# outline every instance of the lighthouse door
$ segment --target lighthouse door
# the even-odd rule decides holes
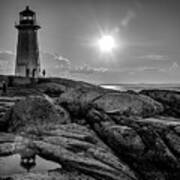
[[[33,69],[32,74],[33,79],[35,77],[36,69]]]
[[[29,69],[26,69],[26,77],[29,77]]]

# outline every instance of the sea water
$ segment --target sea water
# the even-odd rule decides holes
[[[99,85],[102,87],[107,89],[111,89],[119,91],[124,91],[131,90],[137,92],[142,91],[140,90],[151,89],[158,89],[169,90],[180,91],[180,84],[106,84],[102,85]]]

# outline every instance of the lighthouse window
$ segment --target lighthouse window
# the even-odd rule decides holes
[[[30,16],[25,16],[24,15],[23,20],[32,20],[32,17]]]
[[[32,17],[30,16],[28,16],[28,20],[32,20]]]
[[[24,15],[23,20],[27,20],[27,17],[25,16]]]

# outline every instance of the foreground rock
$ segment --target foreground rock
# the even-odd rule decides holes
[[[63,179],[90,179],[127,180],[180,180],[180,132],[179,109],[180,100],[177,92],[167,91],[143,91],[139,94],[132,92],[119,92],[105,89],[86,83],[62,79],[42,79],[35,87],[36,91],[31,94],[26,86],[26,91],[29,95],[18,102],[8,110],[3,123],[7,123],[3,133],[0,133],[0,156],[3,156],[17,153],[21,154],[26,151],[34,153],[46,159],[59,163],[63,169],[58,170],[41,172],[26,174],[15,174],[9,177],[13,179],[46,179],[51,180],[60,178]]]
[[[131,169],[125,163],[120,161],[108,147],[91,131],[84,127],[74,124],[70,124],[66,125],[60,125],[58,128],[54,126],[54,129],[46,131],[45,129],[41,129],[37,136],[35,131],[29,132],[28,136],[33,135],[33,140],[31,139],[21,137],[21,141],[12,140],[11,144],[14,148],[9,150],[9,154],[13,153],[12,152],[21,154],[28,149],[32,149],[35,153],[47,160],[52,160],[61,164],[62,168],[68,170],[76,169],[80,172],[84,172],[93,178],[99,178],[101,179],[106,178],[114,180],[122,179],[123,180],[132,180],[137,178]],[[0,156],[4,155],[8,151],[3,148],[0,152]],[[8,134],[4,134],[4,139],[8,138]],[[2,143],[1,145],[6,147],[6,143]],[[35,134],[36,138],[34,136]]]
[[[61,169],[56,169],[58,170],[54,170],[46,172],[26,173],[28,174],[18,174],[12,175],[12,176],[7,178],[5,177],[0,178],[0,180],[32,180],[70,180],[81,180],[79,179],[86,180],[94,180],[96,179],[92,177],[87,175],[80,172],[75,171],[75,169],[72,173],[72,171],[68,171]]]
[[[179,155],[179,151],[180,138],[178,133],[173,129],[179,127],[180,123],[176,121],[166,121],[158,119],[140,119],[136,120],[125,117],[120,117],[116,115],[107,116],[107,114],[98,111],[92,108],[87,115],[87,119],[91,124],[93,128],[98,134],[108,145],[112,149],[117,153],[118,157],[125,161],[127,164],[139,174],[142,179],[148,179],[148,180],[157,178],[166,180],[167,179],[179,179],[180,175],[179,171],[180,169]]]
[[[107,146],[98,139],[94,133],[90,131],[86,128],[75,124],[68,124],[70,125],[65,125],[58,128],[58,130],[46,132],[41,141],[35,141],[35,146],[36,146],[40,156],[47,158],[53,159],[61,164],[65,168],[74,168],[82,172],[84,171],[88,174],[94,177],[113,179],[120,179],[125,180],[136,179],[134,174],[127,165],[119,160]]]

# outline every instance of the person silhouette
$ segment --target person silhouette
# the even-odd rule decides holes
[[[2,88],[3,94],[6,94],[7,92],[7,85],[6,81],[3,80],[2,83]]]
[[[43,76],[44,78],[46,76],[46,72],[44,68],[42,72]]]

